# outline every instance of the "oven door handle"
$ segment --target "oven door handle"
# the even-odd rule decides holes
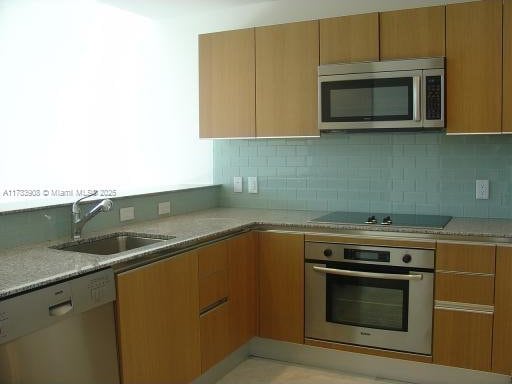
[[[406,280],[404,281],[423,280],[423,274],[416,274],[418,273],[410,274],[399,274],[377,273],[360,271],[344,270],[314,266],[313,267],[314,271],[322,272],[327,274],[331,274],[344,276],[357,277],[369,278],[389,280]]]

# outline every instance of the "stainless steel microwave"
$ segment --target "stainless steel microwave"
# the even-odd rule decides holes
[[[323,65],[318,68],[319,80],[318,88],[319,96],[319,129],[323,131],[364,129],[368,130],[439,129],[445,127],[445,57],[417,59]]]

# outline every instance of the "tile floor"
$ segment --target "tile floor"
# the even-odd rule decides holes
[[[249,358],[234,369],[221,379],[217,384],[315,384],[408,384],[403,382],[396,382],[368,377],[345,374],[340,372],[315,368],[277,361],[258,358]]]

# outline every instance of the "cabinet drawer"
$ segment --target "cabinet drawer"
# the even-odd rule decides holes
[[[228,297],[228,274],[226,269],[208,275],[210,276],[204,278],[199,281],[199,305],[200,311],[224,298]]]
[[[494,301],[494,277],[490,275],[472,275],[453,273],[448,273],[436,272],[435,299],[441,301],[468,303],[486,305],[493,305]]]
[[[493,245],[481,245],[457,243],[453,243],[437,242],[436,265],[436,270],[494,274],[495,268],[495,253],[496,247]]]
[[[198,249],[198,276],[200,280],[216,272],[227,269],[228,261],[227,241],[222,241],[217,243]]]
[[[485,371],[490,371],[491,367],[492,333],[493,315],[490,313],[486,313],[441,309],[436,309],[434,315],[434,330],[433,353],[433,360],[435,364],[439,364]]]
[[[203,373],[211,367],[223,359],[231,352],[229,332],[229,301],[200,316],[200,329],[201,351],[201,370]]]

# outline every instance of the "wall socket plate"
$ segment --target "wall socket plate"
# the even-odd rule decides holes
[[[257,177],[248,177],[248,193],[255,194],[259,193],[258,192],[258,186]]]
[[[233,181],[233,192],[238,193],[242,193],[243,191],[243,180],[241,176],[234,176]]]
[[[169,201],[165,202],[162,202],[158,204],[158,215],[170,215],[171,211],[171,202]]]
[[[121,222],[125,221],[132,220],[135,218],[134,209],[134,207],[126,207],[124,208],[120,208],[120,220]]]
[[[480,199],[487,200],[489,199],[489,180],[476,180],[476,199]]]

